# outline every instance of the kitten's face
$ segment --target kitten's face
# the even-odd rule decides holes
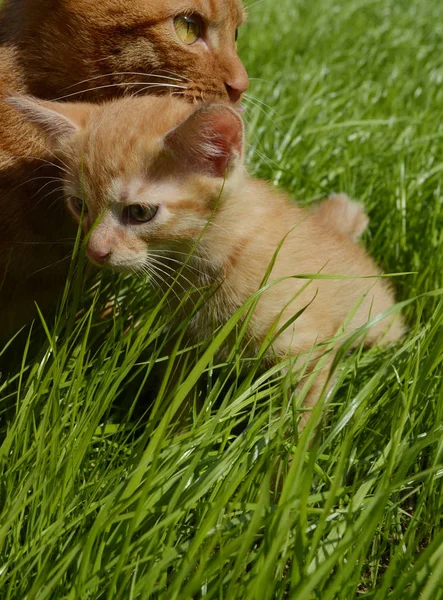
[[[239,28],[246,17],[240,0],[102,0],[95,2],[88,0],[62,0],[37,2],[33,0],[28,2],[25,30],[26,43],[22,48],[32,82],[31,89],[36,96],[47,98],[76,94],[73,100],[79,99],[78,92],[89,90],[86,99],[115,97],[127,93],[164,93],[168,91],[191,100],[212,100],[237,102],[248,86],[247,74],[237,54],[236,43]]]
[[[174,247],[178,243],[189,249],[203,233],[212,215],[243,175],[242,159],[243,123],[235,110],[222,105],[208,105],[196,109],[176,99],[144,97],[117,101],[103,106],[62,103],[45,103],[43,107],[32,100],[18,99],[12,102],[33,122],[39,125],[53,141],[55,153],[59,155],[66,172],[64,188],[67,205],[71,213],[83,226],[87,255],[94,264],[126,272],[149,270],[157,251]]]

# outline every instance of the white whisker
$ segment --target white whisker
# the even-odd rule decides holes
[[[185,294],[187,291],[183,284],[179,283],[179,277],[183,275],[174,269],[174,268],[164,264],[160,261],[149,257],[149,265],[153,268],[162,273],[168,278],[172,280],[168,287],[173,287],[176,283]],[[183,279],[192,285],[184,276]]]
[[[178,89],[187,89],[186,86],[181,86],[176,84],[160,83],[154,83],[150,84],[146,82],[130,82],[128,83],[119,83],[111,84],[100,86],[95,87],[65,95],[54,99],[53,100],[57,101],[62,100],[83,94],[83,93],[88,92],[100,90],[110,88],[121,87],[125,88],[137,86],[144,86],[143,89],[145,90],[151,88],[164,88],[166,87]]]
[[[46,163],[39,168],[39,169],[44,167],[45,165],[49,165],[54,167],[60,170],[65,172],[67,174],[72,174],[72,173],[68,166],[61,161],[64,165],[66,169],[55,163],[41,157],[30,155],[8,155],[8,158],[15,159],[26,159],[37,160]]]
[[[40,195],[45,188],[49,185],[53,183],[52,180],[41,187],[38,191],[33,194],[32,199],[34,199],[38,195],[38,199],[36,203],[36,207],[39,204],[46,198],[52,194],[57,192],[64,191],[64,185],[62,185],[57,188],[52,189],[47,193],[44,196],[40,197]]]
[[[113,77],[130,75],[151,78],[161,79],[165,79],[169,81],[175,81],[180,82],[184,80],[176,77],[172,77],[168,75],[163,75],[151,73],[146,73],[131,71],[125,72],[119,72],[97,75],[80,81],[62,89],[67,90],[76,87],[84,83],[86,83],[109,77]],[[119,85],[128,85],[123,82],[118,82]],[[82,91],[89,91],[89,88],[86,88]]]
[[[56,266],[71,258],[72,254],[73,253],[70,253],[63,258],[50,264],[35,271],[26,277],[29,278],[34,275],[48,269]]]
[[[189,262],[185,262],[181,260],[175,259],[166,254],[164,255],[159,255],[159,256],[162,260],[169,261],[173,262],[179,265],[183,268],[188,268],[192,270],[199,275],[204,275],[204,274],[199,268],[192,266]],[[189,255],[189,258],[196,258],[192,256],[194,255]]]
[[[26,185],[39,180],[49,180],[47,184],[55,182],[60,183],[61,181],[59,177],[51,177],[47,176],[49,177],[37,177],[27,180],[24,181],[15,187],[10,191],[13,193],[17,191],[17,190]],[[34,194],[35,195],[39,192],[41,188]]]
[[[37,207],[44,199],[52,194],[54,194],[61,191],[65,191],[63,187],[49,191],[46,195],[41,198],[40,197],[36,203]],[[53,205],[58,203],[64,201],[64,195],[60,196],[57,196],[54,200],[47,208],[49,210],[51,209]]]
[[[153,265],[151,264],[145,264],[146,272],[151,274],[152,277],[157,276],[160,281],[163,285],[168,287],[168,289],[174,294],[180,304],[181,299],[176,291],[173,286],[169,285],[168,286],[168,282],[161,274],[162,271]],[[162,272],[165,274],[169,277],[169,274]],[[161,285],[160,287],[161,291],[162,289]]]

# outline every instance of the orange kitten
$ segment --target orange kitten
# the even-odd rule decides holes
[[[19,98],[10,101],[30,120],[40,126],[52,142],[54,151],[70,170],[63,182],[67,205],[77,221],[81,218],[87,239],[86,253],[94,264],[125,272],[156,272],[170,286],[194,245],[193,255],[197,260],[186,269],[186,278],[177,277],[182,289],[215,283],[213,293],[192,320],[191,329],[198,338],[207,338],[268,280],[268,288],[261,295],[248,326],[248,351],[254,354],[266,339],[271,329],[275,332],[300,311],[300,316],[273,340],[270,356],[303,357],[310,371],[325,349],[311,348],[335,335],[348,319],[345,329],[347,334],[366,324],[368,320],[393,306],[394,298],[388,281],[375,277],[381,271],[356,241],[367,225],[367,218],[361,206],[342,195],[332,197],[312,211],[297,206],[285,195],[264,182],[248,178],[242,162],[243,144],[243,121],[233,109],[222,105],[208,105],[196,109],[171,98],[139,98],[116,101],[102,106],[37,103],[31,99]],[[367,344],[398,341],[404,331],[401,316],[378,321],[366,334]],[[309,403],[314,402],[327,378],[328,368],[334,355],[333,351],[310,392]],[[297,278],[302,273],[345,277],[315,279]],[[269,277],[265,274],[274,260]]]

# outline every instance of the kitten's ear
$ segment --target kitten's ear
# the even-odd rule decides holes
[[[164,141],[165,147],[191,168],[200,172],[217,177],[224,177],[242,156],[244,129],[242,120],[236,112],[227,106],[214,104],[201,107],[183,122],[165,135]]]
[[[76,133],[84,126],[86,113],[87,109],[87,105],[77,104],[66,104],[58,102],[41,101],[29,96],[16,96],[5,99],[6,102],[25,117],[30,122],[37,126],[51,141],[56,141],[63,137],[70,136]]]

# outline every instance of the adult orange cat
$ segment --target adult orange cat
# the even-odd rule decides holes
[[[52,166],[53,158],[38,130],[1,101],[11,91],[32,93],[42,98],[67,97],[84,97],[94,101],[126,94],[171,93],[191,101],[216,99],[236,104],[248,85],[246,72],[236,52],[237,31],[244,19],[244,10],[239,0],[63,0],[6,0],[0,13],[0,340],[4,339],[35,315],[35,301],[43,309],[54,306],[64,285],[75,228],[59,207],[56,176],[59,168]]]
[[[381,272],[356,240],[368,224],[362,207],[343,195],[332,197],[312,212],[294,205],[287,197],[264,182],[248,178],[243,167],[243,125],[239,115],[230,107],[214,104],[195,108],[171,98],[151,98],[145,97],[114,101],[105,105],[40,103],[28,98],[18,98],[9,100],[20,112],[42,129],[65,168],[60,177],[67,206],[87,235],[86,253],[94,264],[125,272],[149,273],[169,290],[176,280],[175,291],[179,296],[202,288],[208,283],[214,286],[210,296],[191,320],[190,329],[200,339],[206,339],[261,287],[271,263],[267,289],[261,294],[247,328],[247,351],[254,356],[272,331],[279,331],[270,348],[269,356],[293,357],[312,368],[326,347],[312,349],[317,343],[325,342],[342,329],[345,336],[393,306],[394,298],[389,282],[376,276]],[[364,340],[370,344],[380,341],[391,342],[400,339],[404,330],[401,317],[384,317],[369,329]],[[321,370],[309,397],[315,401],[336,351],[329,345],[327,366]],[[309,281],[296,275],[309,273],[327,276]]]

